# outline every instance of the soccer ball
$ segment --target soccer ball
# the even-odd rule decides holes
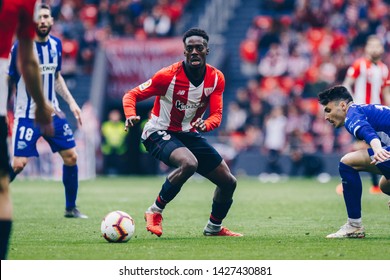
[[[135,229],[135,224],[133,219],[130,215],[125,212],[117,210],[119,211],[114,211],[107,214],[102,221],[101,226],[101,232],[103,237],[109,242],[126,242],[130,240],[134,233]]]

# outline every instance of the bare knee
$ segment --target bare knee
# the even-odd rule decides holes
[[[197,160],[195,158],[195,162],[194,160],[187,160],[180,163],[179,167],[172,172],[168,175],[168,180],[174,185],[182,185],[196,172],[198,164]]]
[[[222,184],[217,185],[217,187],[214,194],[214,200],[218,201],[219,202],[224,202],[231,201],[237,185],[237,181],[235,177],[231,174],[225,177],[228,179]]]
[[[366,171],[375,173],[378,171],[376,167],[371,164],[371,160],[367,150],[359,150],[352,152],[348,153],[341,158],[340,162],[348,166],[349,166],[358,171]]]
[[[0,170],[0,194],[5,194],[9,192],[9,181],[8,174],[4,171]]]
[[[77,164],[77,153],[74,151],[70,152],[69,152],[61,154],[63,159],[64,165],[71,166],[73,166]]]
[[[383,176],[382,176],[379,183],[379,186],[382,192],[390,196],[390,180],[388,180]]]
[[[348,155],[350,154],[347,154],[343,156],[340,160],[340,162],[346,165],[351,166],[352,166],[353,162],[350,156]]]
[[[192,159],[188,159],[182,162],[180,166],[179,165],[180,173],[185,177],[189,177],[193,175],[196,171],[198,167],[198,162],[195,157]]]
[[[179,148],[174,150],[170,156],[170,161],[171,165],[178,167],[172,172],[168,175],[168,179],[172,184],[176,185],[180,185],[184,184],[187,180],[189,178],[195,173],[198,167],[198,162],[195,156],[186,148]]]
[[[23,171],[23,170],[27,164],[27,159],[25,158],[15,158],[13,162],[13,166],[12,166],[15,173],[17,173],[17,174]]]
[[[233,194],[236,188],[237,184],[237,180],[231,173],[229,177],[228,176],[228,181],[225,187],[226,191],[231,192],[229,193]]]

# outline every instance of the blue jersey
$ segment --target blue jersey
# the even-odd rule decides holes
[[[38,156],[37,145],[38,139],[42,136],[39,128],[34,123],[36,104],[28,93],[24,80],[17,68],[17,53],[18,43],[16,42],[13,47],[11,54],[11,61],[9,69],[9,74],[16,83],[17,87],[15,105],[15,121],[13,129],[13,143],[15,156],[25,157]],[[38,59],[43,88],[43,92],[45,97],[52,105],[56,111],[60,111],[56,95],[55,88],[56,74],[61,70],[62,60],[62,45],[60,39],[53,36],[49,35],[47,42],[34,42],[34,53]],[[56,114],[53,118],[55,133],[53,137],[44,137],[49,144],[53,152],[65,150],[75,147],[73,132],[65,118],[59,118]]]
[[[386,106],[380,105],[360,105],[354,104],[349,107],[346,117],[345,123],[345,127],[349,133],[350,133],[360,140],[365,140],[365,142],[369,144],[373,139],[377,138],[381,141],[383,146],[390,146],[390,108]]]
[[[55,74],[61,70],[62,60],[62,45],[59,38],[49,35],[47,42],[39,42],[35,41],[34,48],[34,52],[38,59],[40,71],[42,79],[43,90],[45,98],[50,101],[56,111],[60,111],[55,91]],[[16,41],[11,52],[11,60],[9,70],[9,74],[15,82],[17,90],[15,104],[15,118],[28,118],[32,119],[35,118],[35,103],[31,97],[27,92],[26,86],[23,78],[19,72],[17,66],[17,54],[18,42]]]

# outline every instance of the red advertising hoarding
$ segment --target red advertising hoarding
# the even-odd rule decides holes
[[[183,51],[183,44],[181,38],[170,38],[166,39],[150,39],[146,40],[124,39],[111,39],[103,43],[108,63],[107,68],[108,75],[106,93],[108,98],[113,99],[121,99],[126,91],[148,80],[158,70],[184,58]]]

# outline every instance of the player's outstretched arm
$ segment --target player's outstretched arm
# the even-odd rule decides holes
[[[82,125],[81,112],[81,110],[69,90],[65,82],[65,81],[60,72],[56,72],[55,88],[56,92],[66,101],[70,108],[74,116],[80,125]]]
[[[43,94],[40,74],[38,62],[35,57],[33,50],[33,39],[19,39],[18,56],[18,60],[19,68],[24,78],[26,85],[28,91],[34,100],[36,104],[35,118],[35,122],[40,126],[41,132],[45,135],[50,136],[54,136],[54,128],[52,122],[52,118],[53,108],[45,99]]]

